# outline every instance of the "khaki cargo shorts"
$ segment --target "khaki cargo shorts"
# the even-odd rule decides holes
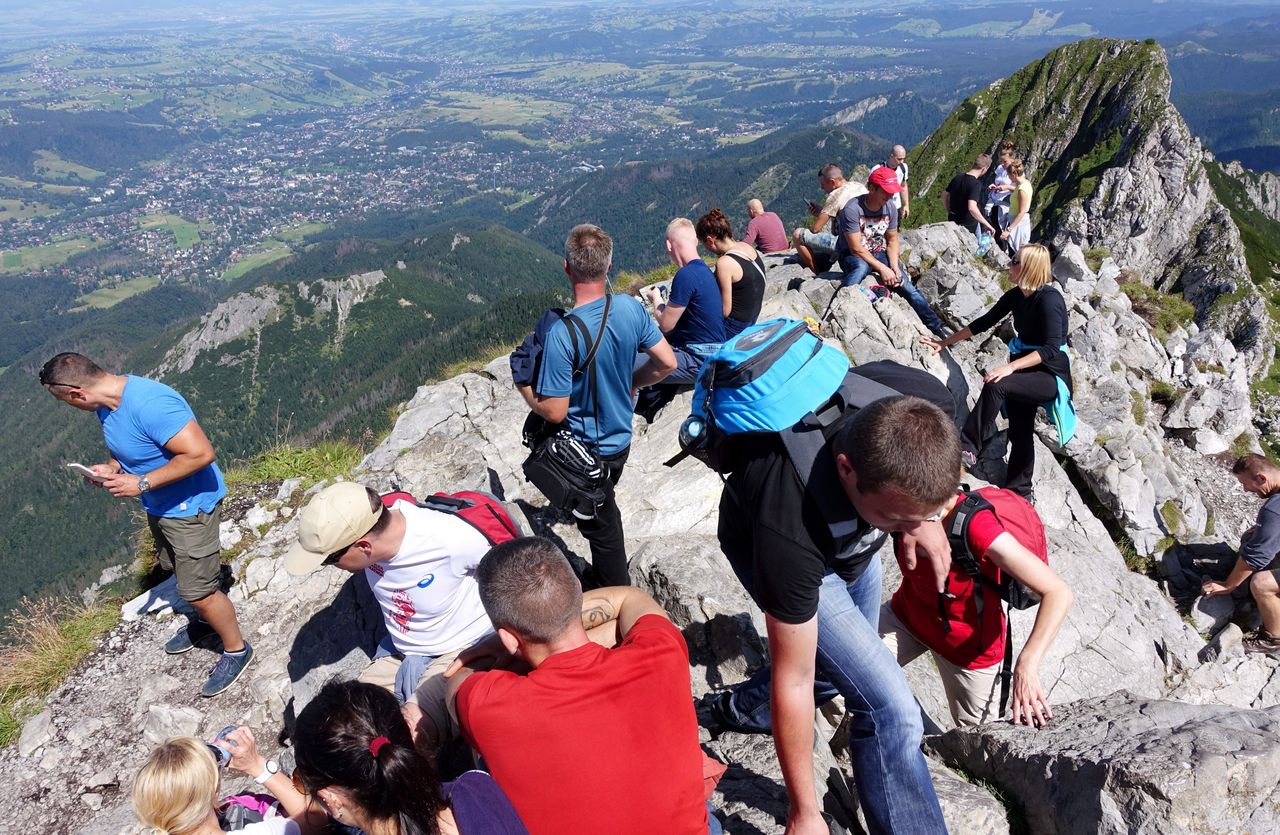
[[[221,502],[209,513],[200,512],[196,516],[177,518],[159,517],[148,514],[148,525],[155,543],[157,561],[161,567],[176,574],[178,594],[188,602],[197,601],[219,590],[221,573],[219,527],[221,516]]]

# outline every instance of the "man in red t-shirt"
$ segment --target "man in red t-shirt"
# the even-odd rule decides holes
[[[703,755],[690,687],[688,650],[682,635],[651,596],[633,587],[603,588],[584,594],[567,560],[553,542],[527,536],[495,547],[481,560],[476,572],[482,601],[506,653],[533,668],[525,675],[505,669],[475,670],[478,660],[499,650],[492,641],[462,655],[466,665],[451,671],[451,700],[464,733],[517,810],[532,835],[608,832],[612,835],[703,835],[722,831],[706,803],[708,789],[725,769]]]
[[[952,718],[959,726],[976,725],[1000,718],[998,674],[1005,647],[1005,614],[996,588],[974,581],[955,560],[946,581],[943,621],[935,579],[927,564],[919,563],[912,569],[903,568],[903,583],[881,611],[879,629],[883,641],[903,666],[925,652],[931,652],[942,680]],[[1066,583],[1047,565],[1012,535],[989,508],[975,512],[968,526],[968,546],[983,575],[998,584],[1003,570],[1041,596],[1034,627],[1014,666],[1011,703],[1013,721],[1040,726],[1053,717],[1039,679],[1039,665],[1058,632],[1074,597]],[[950,530],[956,506],[965,495],[959,492],[944,509],[943,527]],[[980,615],[976,602],[975,588],[985,597]]]

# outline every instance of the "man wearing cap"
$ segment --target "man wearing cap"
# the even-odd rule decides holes
[[[839,213],[836,253],[844,277],[841,286],[855,286],[874,271],[884,286],[904,296],[931,332],[944,338],[948,335],[940,319],[900,265],[899,258],[899,211],[890,199],[902,189],[893,169],[883,166],[875,169],[868,178],[868,193],[849,200]]]
[[[298,540],[284,558],[287,572],[302,576],[326,564],[353,573],[362,571],[382,611],[388,635],[360,680],[385,687],[398,697],[411,728],[429,747],[453,738],[458,731],[444,706],[446,683],[443,674],[459,652],[494,631],[479,596],[474,570],[491,545],[481,533],[460,518],[402,500],[385,507],[378,493],[355,482],[340,482],[323,489],[299,515]]]
[[[242,637],[234,606],[222,589],[219,532],[221,503],[227,491],[212,445],[185,399],[168,385],[144,377],[110,374],[81,353],[61,352],[43,365],[38,378],[52,397],[75,408],[97,414],[110,457],[107,463],[92,465],[84,479],[120,498],[138,498],[146,514],[159,565],[175,574],[178,593],[199,615],[166,642],[165,652],[179,655],[199,644],[221,644],[222,653],[201,689],[201,696],[214,697],[233,684],[253,658],[254,650]]]

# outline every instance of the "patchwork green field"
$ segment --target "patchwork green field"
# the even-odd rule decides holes
[[[222,275],[222,280],[227,281],[233,280],[241,277],[254,269],[281,259],[291,254],[292,250],[287,244],[279,241],[271,241],[266,244],[267,248],[261,251],[249,254],[235,261]]]
[[[72,238],[43,246],[4,251],[0,256],[0,274],[13,274],[36,270],[61,264],[74,255],[88,251],[104,244],[105,240],[85,238]]]
[[[41,150],[36,152],[37,159],[33,166],[34,174],[38,177],[58,181],[93,181],[106,176],[104,172],[67,160],[63,159],[53,152]]]
[[[183,249],[189,249],[196,243],[200,241],[199,225],[176,215],[168,214],[155,214],[139,218],[138,223],[139,227],[144,230],[153,229],[165,229],[171,233],[178,248]]]
[[[93,308],[102,309],[109,308],[128,298],[151,289],[159,285],[161,280],[159,276],[144,276],[124,281],[111,287],[101,287],[78,298],[79,306],[71,308],[71,312],[78,312]]]
[[[11,220],[25,220],[37,217],[47,217],[57,213],[56,209],[38,202],[6,198],[0,198],[0,222]]]

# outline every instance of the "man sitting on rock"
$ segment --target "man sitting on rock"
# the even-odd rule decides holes
[[[821,206],[813,202],[808,203],[809,213],[815,217],[810,228],[798,228],[793,231],[792,241],[800,262],[805,268],[817,274],[827,271],[834,261],[837,241],[834,229],[826,231],[829,224],[850,199],[866,193],[867,189],[861,184],[847,181],[840,167],[834,163],[828,163],[822,167],[818,175],[819,186],[827,196]]]
[[[1250,581],[1250,591],[1259,609],[1263,624],[1256,635],[1245,639],[1242,644],[1246,652],[1264,653],[1280,657],[1280,571],[1275,570],[1273,563],[1280,551],[1280,468],[1264,456],[1250,453],[1235,461],[1232,471],[1244,490],[1266,500],[1258,513],[1256,524],[1242,536],[1238,560],[1228,576],[1222,583],[1207,579],[1202,586],[1202,594],[1207,597],[1229,594],[1246,581]]]
[[[459,517],[400,500],[386,508],[377,492],[355,482],[341,482],[322,489],[299,515],[297,542],[285,557],[285,568],[292,575],[304,575],[325,564],[353,573],[362,571],[381,609],[389,636],[359,680],[385,687],[399,698],[409,724],[429,748],[458,735],[444,704],[446,684],[443,673],[461,651],[494,631],[481,602],[474,570],[490,546],[485,536]]]
[[[750,199],[747,204],[749,220],[743,242],[764,253],[779,252],[791,248],[783,224],[777,213],[766,211],[759,199]]]
[[[609,832],[613,835],[700,835],[722,831],[707,803],[707,781],[717,779],[725,768],[703,755],[691,694],[688,651],[683,636],[652,597],[635,587],[605,587],[584,593],[567,559],[551,541],[527,536],[493,547],[476,569],[481,598],[497,630],[497,639],[464,654],[450,675],[451,702],[463,730],[533,835]],[[501,655],[511,667],[512,655],[527,672],[493,669],[478,671],[480,661]]]
[[[868,179],[868,193],[849,200],[839,212],[836,252],[843,275],[842,286],[855,286],[874,271],[884,286],[903,295],[931,332],[943,338],[950,333],[944,330],[942,322],[900,264],[899,223],[898,211],[890,199],[902,189],[893,169],[883,166],[875,169]]]
[[[935,403],[954,409],[947,387],[923,371],[885,363],[900,378],[875,377],[896,390],[910,389],[929,398],[898,396],[877,401],[848,418],[817,458],[807,484],[803,483],[778,434],[756,433],[733,449],[733,467],[721,499],[718,536],[723,550],[740,581],[765,613],[772,664],[712,704],[712,715],[722,730],[773,734],[790,802],[788,835],[827,835],[815,794],[812,760],[815,704],[842,695],[849,713],[851,761],[862,807],[872,832],[939,833],[947,831],[920,746],[924,724],[903,673],[877,633],[882,573],[878,554],[886,532],[901,532],[904,568],[915,568],[917,551],[930,565],[939,590],[950,563],[950,548],[939,518],[956,494],[960,472],[960,440],[951,416]]]

